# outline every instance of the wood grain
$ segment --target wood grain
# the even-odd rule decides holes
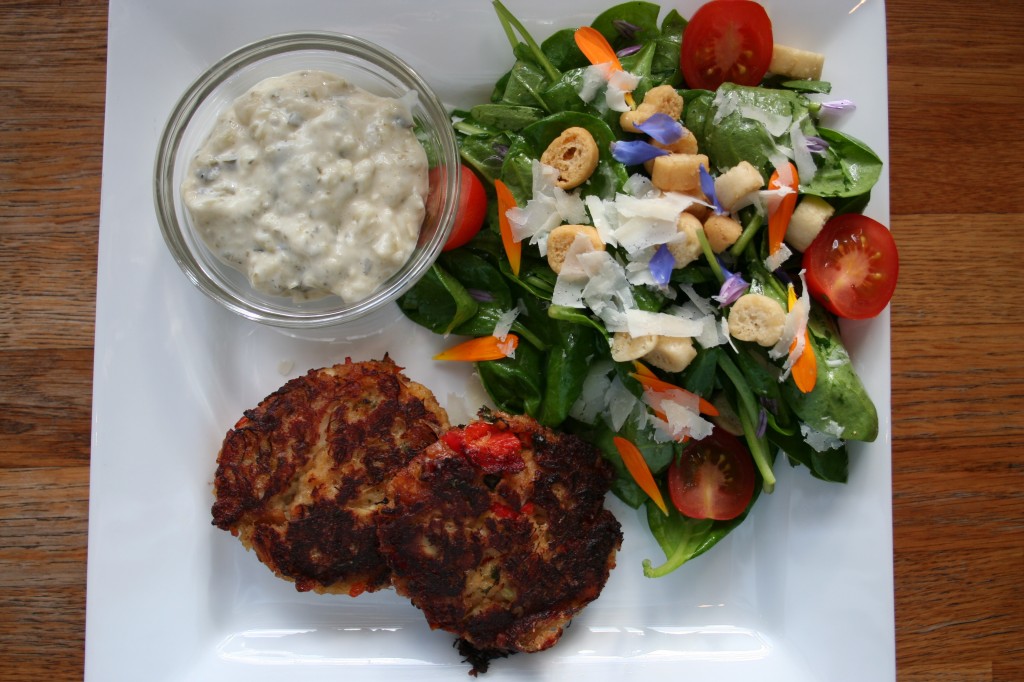
[[[891,0],[887,3],[891,146],[892,228],[901,248],[901,280],[892,308],[893,487],[897,658],[900,682],[1021,682],[1024,678],[1024,604],[1019,586],[1024,554],[1024,318],[1018,303],[1024,257],[1024,174],[1016,168],[1024,156],[1024,3],[1014,0],[969,4],[947,0]],[[0,2],[0,318],[0,677],[9,681],[82,680],[94,299],[105,83],[106,5],[85,0]]]

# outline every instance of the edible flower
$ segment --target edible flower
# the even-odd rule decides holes
[[[720,307],[726,307],[732,304],[741,296],[746,292],[750,285],[739,273],[733,273],[728,271],[725,267],[720,265],[721,268],[726,275],[726,279],[721,286],[718,294],[712,297],[718,303]]]
[[[615,70],[622,70],[622,66],[615,52],[603,34],[588,25],[577,28],[574,34],[574,40],[581,51],[593,65],[606,63],[611,64]]]
[[[645,121],[635,124],[635,127],[658,142],[664,144],[671,144],[682,138],[687,132],[679,121],[663,113],[655,113],[648,117]]]
[[[641,31],[641,26],[623,19],[614,19],[612,23],[618,33],[624,38],[631,41],[636,40]]]
[[[513,357],[519,341],[517,334],[508,333],[503,339],[493,336],[488,336],[471,339],[439,353],[433,359],[443,361],[459,361],[474,362],[496,360]]]
[[[644,389],[662,393],[677,391],[697,398],[700,412],[710,416],[719,416],[719,411],[715,406],[705,399],[657,377],[652,370],[639,361],[633,361],[635,371],[628,375],[636,380]]]
[[[615,435],[613,440],[625,466],[636,483],[652,500],[664,514],[668,516],[668,510],[660,490],[657,485],[646,461],[637,447],[627,439]]]
[[[851,100],[845,99],[831,101],[821,103],[820,108],[826,111],[838,113],[855,111],[856,107],[855,103]]]
[[[616,53],[602,33],[589,26],[580,26],[574,33],[574,40],[581,51],[591,64],[595,66],[605,64],[609,65],[609,80],[618,72],[625,72]],[[635,105],[631,92],[626,91],[625,96],[627,104],[631,107]]]
[[[796,167],[792,163],[788,162],[773,171],[768,186],[769,190],[789,190],[781,198],[773,210],[769,209],[768,250],[770,256],[779,251],[783,241],[796,205],[798,195],[799,179]]]
[[[621,49],[616,52],[617,57],[625,57],[634,54],[638,52],[642,49],[640,45],[632,45]]]
[[[611,151],[614,159],[626,165],[638,165],[659,156],[667,155],[669,152],[654,146],[647,142],[639,140],[632,141],[616,141],[611,143]]]
[[[714,210],[717,215],[722,215],[726,213],[718,199],[715,190],[715,185],[714,180],[705,166],[702,163],[699,168],[699,174],[701,190],[713,206]]]
[[[472,298],[478,302],[492,302],[495,300],[493,295],[489,292],[485,290],[473,288],[467,288],[466,291]]]
[[[676,264],[675,258],[665,244],[661,244],[656,251],[649,263],[649,269],[654,280],[658,285],[663,286],[667,285],[670,279],[673,270]]]
[[[514,275],[518,276],[520,268],[522,247],[520,242],[516,241],[513,236],[507,213],[511,209],[516,208],[516,200],[505,183],[498,178],[494,182],[497,198],[499,226],[502,243],[512,271]]]
[[[791,372],[797,388],[803,393],[809,393],[816,385],[817,367],[816,357],[810,342],[809,333],[805,327],[803,331],[803,336],[794,338],[789,350],[791,358],[795,353],[800,353],[793,362]],[[797,300],[794,288],[791,283],[788,287],[788,307],[791,311],[796,304]]]
[[[807,135],[809,136],[805,136],[806,150],[813,154],[824,154],[829,148],[829,143],[821,137]]]

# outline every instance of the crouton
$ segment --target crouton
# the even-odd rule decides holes
[[[671,191],[687,193],[700,189],[700,166],[709,167],[708,156],[701,154],[671,154],[655,157],[651,172],[651,181],[654,186],[663,191]]]
[[[665,244],[675,261],[674,269],[680,269],[698,258],[702,253],[702,249],[697,232],[702,226],[699,219],[691,213],[682,212],[677,219],[677,231],[684,236],[680,238]]]
[[[664,114],[678,121],[682,115],[684,101],[681,95],[670,85],[661,85],[647,91],[641,104],[636,109],[623,112],[620,117],[620,125],[626,132],[641,133],[636,125],[645,121],[652,115],[656,113]]]
[[[742,198],[754,191],[761,189],[764,185],[764,180],[760,173],[753,165],[746,161],[742,161],[719,176],[715,179],[715,192],[719,202],[725,210],[731,211]]]
[[[553,140],[542,154],[541,162],[556,169],[559,174],[555,184],[562,189],[567,190],[575,188],[587,181],[596,169],[599,161],[599,149],[591,133],[582,127],[569,127]]]
[[[654,349],[658,340],[657,335],[644,335],[635,337],[626,332],[616,332],[613,336],[611,343],[611,358],[617,362],[627,362],[641,358]]]
[[[764,347],[774,346],[781,337],[785,326],[786,314],[780,304],[770,297],[761,294],[749,293],[740,297],[730,308],[728,323],[730,335],[739,340],[755,342]]]
[[[714,214],[707,217],[704,223],[704,231],[713,252],[720,253],[732,246],[739,238],[743,231],[742,225],[733,218],[723,215]]]
[[[807,195],[798,204],[792,216],[784,239],[790,246],[799,251],[805,251],[833,214],[835,210],[828,202],[817,196]]]
[[[550,267],[556,273],[560,273],[569,249],[578,237],[582,236],[588,239],[594,250],[605,250],[605,246],[595,228],[588,225],[562,225],[553,229],[548,236],[547,245],[547,259]]]
[[[698,355],[691,338],[659,336],[654,348],[646,353],[642,358],[652,365],[667,372],[682,372],[693,360]]]

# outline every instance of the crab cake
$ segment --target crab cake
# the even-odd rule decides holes
[[[377,525],[382,550],[392,568],[394,588],[424,612],[430,626],[451,632],[486,658],[517,652],[536,652],[554,645],[573,616],[599,595],[612,569],[621,540],[620,524],[603,505],[613,474],[596,448],[575,436],[555,433],[528,417],[481,410],[479,420],[447,432],[392,479],[387,488],[388,504],[381,509]]]
[[[408,379],[387,355],[382,361],[351,362],[316,370],[292,380],[245,414],[225,436],[214,481],[216,500],[212,508],[213,524],[232,533],[278,576],[294,582],[297,590],[356,595],[390,586],[391,573],[379,550],[375,522],[388,480],[448,427],[447,415],[427,388]]]

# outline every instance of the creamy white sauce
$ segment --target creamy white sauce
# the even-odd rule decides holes
[[[348,303],[364,299],[401,268],[413,252],[424,216],[427,187],[427,157],[414,133],[412,117],[405,100],[378,97],[330,73],[303,71],[264,80],[239,98],[218,119],[208,139],[193,160],[181,188],[184,202],[201,237],[219,259],[245,273],[256,290],[306,301],[334,293]]]

